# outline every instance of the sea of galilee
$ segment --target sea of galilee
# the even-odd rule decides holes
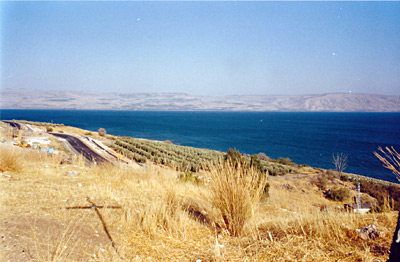
[[[101,127],[106,129],[109,134],[164,141],[169,140],[176,144],[201,148],[211,149],[225,152],[230,148],[234,148],[245,154],[255,154],[262,152],[271,158],[288,157],[298,164],[303,164],[333,170],[332,153],[343,153],[348,155],[348,165],[346,172],[362,175],[392,182],[396,182],[395,178],[392,173],[384,168],[380,162],[373,154],[380,147],[392,146],[396,148],[400,148],[400,113],[353,113],[301,112],[182,112],[160,111],[92,111],[70,110],[1,110],[1,120],[11,119],[60,123],[96,132]]]

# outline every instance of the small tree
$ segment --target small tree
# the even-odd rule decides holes
[[[337,153],[332,155],[332,162],[336,168],[334,169],[340,173],[342,173],[347,167],[347,155],[343,153]]]
[[[98,133],[100,136],[105,136],[106,134],[106,130],[103,128],[99,128]]]

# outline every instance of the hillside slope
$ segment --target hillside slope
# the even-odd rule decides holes
[[[0,222],[1,240],[0,261],[11,261],[316,261],[386,261],[396,223],[397,213],[386,204],[385,212],[361,214],[345,211],[343,204],[353,203],[353,197],[357,194],[353,176],[344,179],[331,171],[288,163],[295,168],[295,172],[273,176],[262,176],[253,169],[227,164],[213,166],[207,171],[185,172],[147,160],[143,166],[122,163],[111,165],[89,165],[65,148],[65,143],[44,132],[48,124],[58,133],[67,133],[78,136],[85,135],[109,145],[119,140],[138,143],[137,139],[115,137],[111,135],[101,136],[96,132],[56,124],[29,122],[30,130],[24,129],[22,136],[26,141],[30,137],[47,137],[55,151],[50,155],[39,149],[12,145],[19,140],[13,137],[9,126],[0,121],[0,138],[5,142],[0,144],[0,208],[2,216]],[[379,233],[369,236],[359,233],[360,229],[373,224]],[[328,197],[328,192],[349,192],[343,199]],[[375,199],[362,191],[360,200],[364,203],[372,203]],[[148,148],[160,145],[159,141],[141,140],[141,146],[146,142]],[[386,187],[377,188],[377,183],[364,183],[360,186],[365,189],[367,184],[380,191]],[[165,147],[167,157],[171,158],[176,148]],[[271,186],[265,192],[266,181]]]
[[[193,96],[181,93],[96,93],[69,91],[9,89],[1,89],[0,94],[0,108],[5,109],[60,109],[105,110],[165,110],[188,111],[206,110],[214,111],[304,111],[361,112],[400,112],[400,97],[392,96],[373,94],[338,93],[326,94],[302,95],[239,95],[220,97]]]

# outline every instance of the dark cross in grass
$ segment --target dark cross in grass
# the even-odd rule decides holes
[[[119,209],[123,207],[119,206],[101,206],[97,205],[92,201],[91,201],[89,197],[87,197],[87,201],[92,205],[88,206],[81,206],[67,207],[64,209],[94,209],[98,216],[101,221],[104,230],[108,238],[111,242],[112,246],[116,252],[118,256],[122,259],[121,255],[119,253],[114,241],[111,236],[108,229],[104,219],[99,210],[100,209],[104,208]]]

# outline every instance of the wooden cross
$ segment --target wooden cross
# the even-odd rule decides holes
[[[87,201],[92,205],[88,206],[79,206],[67,207],[64,209],[94,209],[96,212],[103,226],[103,228],[108,238],[111,242],[112,246],[116,252],[118,256],[122,259],[121,255],[119,253],[114,241],[111,236],[108,229],[103,217],[100,212],[99,209],[104,208],[106,208],[119,209],[123,207],[119,206],[101,206],[97,205],[92,201],[91,201],[89,197],[87,197]]]

